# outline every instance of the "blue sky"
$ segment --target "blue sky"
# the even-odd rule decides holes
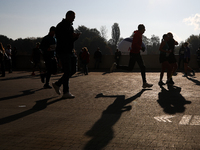
[[[101,26],[107,27],[107,39],[111,39],[111,28],[114,23],[118,23],[120,28],[121,37],[125,38],[130,36],[133,31],[137,29],[138,24],[143,23],[146,27],[146,31],[144,35],[150,38],[153,34],[161,38],[164,33],[172,32],[178,41],[185,41],[191,34],[200,35],[200,0],[123,0],[103,0],[99,1],[89,0],[58,0],[54,1],[44,0],[0,0],[0,34],[5,35],[10,38],[14,39],[32,37],[44,37],[48,32],[50,26],[55,26],[64,18],[67,11],[72,9],[76,14],[76,18],[74,22],[74,26],[75,30],[79,26],[83,25],[89,28],[95,28],[100,31]]]

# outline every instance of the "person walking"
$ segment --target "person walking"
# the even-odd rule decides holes
[[[5,50],[2,43],[0,41],[0,59],[1,73],[2,73],[1,77],[5,77]]]
[[[183,65],[184,61],[183,63],[184,59],[184,54],[185,48],[183,43],[179,50],[179,56],[178,67],[179,69],[183,68],[183,67],[184,63]]]
[[[167,68],[167,83],[168,85],[172,85],[170,78],[171,78],[171,73],[172,71],[170,63],[168,61],[168,57],[171,52],[171,50],[169,50],[169,47],[168,42],[169,38],[167,34],[164,34],[163,37],[162,41],[159,48],[160,53],[159,57],[159,61],[161,64],[162,65],[160,75],[160,79],[158,84],[161,86],[166,84],[162,81],[164,74],[164,72]]]
[[[185,42],[184,45],[185,49],[184,56],[184,69],[185,75],[184,73],[183,77],[187,77],[187,74],[188,70],[192,71],[194,77],[195,73],[195,71],[188,65],[190,61],[190,48],[188,47],[189,43],[187,42]]]
[[[74,33],[74,29],[72,25],[73,22],[75,18],[75,12],[74,12],[70,10],[66,14],[65,19],[62,20],[56,27],[56,34],[57,44],[56,51],[61,62],[63,68],[63,72],[64,72],[62,76],[59,80],[54,83],[52,83],[53,87],[56,92],[56,93],[60,95],[61,93],[60,88],[62,84],[63,86],[63,94],[62,98],[72,98],[76,97],[74,95],[70,93],[69,88],[69,78],[76,72],[72,71],[77,69],[71,68],[76,65],[71,64],[74,63],[73,58],[73,52],[72,52],[74,48],[74,42],[79,38],[80,34],[81,33]]]
[[[31,75],[34,76],[35,75],[35,71],[36,67],[38,67],[41,74],[41,71],[40,60],[42,53],[40,47],[40,43],[38,42],[37,41],[36,46],[32,51],[31,60],[32,63],[34,63],[33,69]]]
[[[174,51],[175,49],[175,45],[178,45],[178,42],[174,40],[173,36],[174,35],[170,32],[167,33],[169,39],[167,43],[169,47],[169,50],[171,50],[171,52],[168,57],[168,62],[170,63],[171,67],[172,70],[170,71],[172,71],[171,76],[174,76],[172,75],[177,75],[176,71],[178,67],[177,61],[175,57]],[[171,81],[170,82],[174,84],[174,82],[172,78],[172,77],[170,79]]]
[[[140,50],[145,51],[145,47],[142,47],[142,36],[145,31],[145,26],[143,24],[139,24],[141,25],[138,25],[138,30],[134,31],[133,39],[131,47],[130,54],[129,65],[127,66],[117,66],[117,69],[121,69],[125,70],[132,71],[134,67],[136,62],[137,62],[140,68],[141,72],[142,79],[143,83],[142,87],[144,88],[148,87],[152,87],[154,85],[152,84],[147,83],[146,78],[146,68],[143,61],[142,57],[140,53]],[[115,63],[114,63],[110,70],[112,72],[115,67],[113,67],[117,64]]]
[[[43,57],[45,62],[46,69],[46,73],[42,74],[41,75],[41,81],[44,83],[45,82],[44,86],[45,89],[50,89],[52,88],[49,84],[50,79],[51,75],[55,73],[57,70],[57,62],[55,49],[56,47],[56,40],[54,36],[55,36],[55,32],[56,28],[53,26],[52,26],[49,31],[48,35],[47,35],[42,39],[40,47],[43,53]],[[46,80],[46,82],[44,80],[45,78]]]

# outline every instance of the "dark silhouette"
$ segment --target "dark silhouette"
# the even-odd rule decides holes
[[[57,60],[55,51],[56,47],[56,40],[54,36],[55,34],[56,28],[53,26],[52,26],[49,31],[48,35],[47,35],[42,39],[40,47],[43,53],[43,57],[45,62],[46,69],[46,73],[42,74],[41,75],[41,80],[43,84],[45,81],[44,81],[46,78],[46,82],[44,85],[43,87],[46,89],[50,89],[52,88],[49,84],[51,75],[56,73],[57,71]]]
[[[147,83],[146,76],[146,68],[143,61],[142,57],[140,53],[140,50],[145,51],[145,46],[142,41],[142,36],[145,31],[146,30],[144,25],[143,24],[139,24],[138,26],[138,30],[134,31],[134,33],[129,55],[130,55],[129,62],[128,66],[122,66],[118,65],[118,67],[116,63],[113,63],[112,67],[110,68],[110,72],[113,72],[115,68],[129,71],[132,71],[134,67],[136,62],[138,64],[141,71],[141,75],[143,83],[142,87],[144,88],[148,87],[152,87],[154,85],[152,84]]]
[[[117,65],[118,67],[119,65],[119,64],[121,56],[121,51],[120,51],[117,49],[115,53],[115,61]]]
[[[183,43],[179,50],[179,56],[178,67],[179,69],[183,69],[184,67],[184,52],[185,50],[184,45]]]
[[[191,104],[191,101],[187,101],[180,93],[181,92],[181,88],[176,86],[168,86],[169,89],[168,90],[166,89],[162,86],[161,87],[161,91],[158,95],[158,99],[159,98],[157,101],[161,107],[162,107],[164,112],[169,114],[182,113],[184,112],[186,108],[185,109],[185,104]]]
[[[61,93],[60,88],[62,84],[63,86],[63,98],[74,98],[75,96],[70,93],[69,90],[69,79],[72,75],[76,73],[76,65],[76,61],[74,61],[74,60],[78,59],[74,57],[73,52],[74,46],[74,42],[79,38],[80,34],[81,33],[75,33],[72,24],[75,18],[75,12],[71,11],[68,11],[66,14],[65,19],[62,20],[56,27],[56,35],[57,43],[56,52],[62,65],[62,68],[64,73],[63,75],[57,82],[53,83],[52,84],[56,92],[56,93],[60,95]]]
[[[102,61],[102,52],[101,52],[99,47],[98,47],[94,54],[95,64],[94,69],[99,69],[99,66]]]
[[[5,50],[2,43],[0,41],[0,61],[1,73],[2,73],[1,77],[5,77]]]
[[[12,56],[11,58],[12,54],[11,46],[9,43],[7,46],[6,52],[5,50],[7,56],[6,61],[6,65],[9,72],[10,73],[12,73]]]
[[[17,52],[18,52],[16,47],[15,46],[12,50],[12,57],[11,55],[12,59],[12,63],[13,69],[16,69],[16,58]]]
[[[112,95],[108,96],[101,94],[103,93],[98,94],[95,98],[105,97],[116,97],[116,99],[112,104],[108,106],[106,110],[102,112],[102,116],[101,117],[93,126],[89,131],[85,133],[87,136],[91,136],[92,138],[86,145],[84,148],[85,150],[92,149],[99,150],[103,148],[113,139],[114,133],[113,129],[112,128],[115,123],[119,120],[123,112],[128,111],[129,111],[133,108],[132,107],[131,105],[127,106],[126,105],[137,99],[139,97],[140,97],[145,90],[151,90],[149,89],[142,89],[140,92],[133,96],[129,98],[125,99],[125,95]],[[106,134],[106,139],[105,137]]]
[[[36,47],[32,50],[31,61],[33,64],[34,62],[33,71],[32,69],[32,74],[30,74],[34,76],[35,75],[35,71],[36,67],[38,67],[41,74],[41,68],[40,63],[42,52],[40,48],[40,43],[38,43],[40,42],[36,43]]]
[[[88,64],[90,60],[90,54],[87,48],[88,47],[83,47],[82,49],[83,51],[81,57],[83,68],[83,73],[86,75],[88,75]]]

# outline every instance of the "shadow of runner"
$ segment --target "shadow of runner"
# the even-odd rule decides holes
[[[200,85],[200,81],[199,81],[195,79],[194,80],[194,76],[193,78],[186,77],[187,79],[193,82],[197,85]]]
[[[181,92],[181,88],[176,86],[171,86],[167,87],[169,88],[168,90],[166,89],[162,86],[161,87],[161,91],[158,95],[158,97],[159,99],[157,100],[158,104],[162,107],[164,112],[169,114],[182,113],[184,112],[186,108],[185,109],[185,104],[191,104],[191,101],[187,101],[180,93]]]
[[[127,99],[126,100],[124,95],[114,95],[108,96],[101,94],[103,93],[98,94],[95,98],[104,97],[116,97],[116,100],[110,105],[109,105],[105,111],[103,111],[101,118],[96,122],[90,130],[85,133],[85,135],[90,136],[93,138],[88,142],[84,148],[85,150],[92,149],[99,150],[103,148],[113,139],[114,133],[112,127],[120,118],[123,112],[132,110],[132,106],[125,106],[128,104],[140,97],[143,92],[147,90],[152,90],[150,89],[144,89],[140,91],[140,92],[133,96]]]
[[[43,89],[45,88],[41,88],[41,89],[34,90],[32,89],[21,91],[23,93],[21,94],[16,95],[12,96],[4,97],[0,98],[0,101],[7,100],[20,97],[22,96],[31,95],[29,94],[34,94],[34,93]]]
[[[12,122],[13,121],[17,120],[24,117],[32,114],[36,112],[40,111],[44,109],[49,105],[64,99],[60,98],[58,99],[47,103],[47,101],[55,97],[50,97],[52,98],[47,98],[42,100],[36,101],[36,104],[30,109],[20,113],[6,117],[0,119],[0,125]]]

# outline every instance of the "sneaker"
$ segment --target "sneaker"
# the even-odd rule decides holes
[[[45,89],[52,89],[52,87],[48,84],[46,84],[42,87]]]
[[[45,81],[44,82],[45,76],[44,74],[40,74],[41,82],[44,83]]]
[[[52,83],[52,85],[57,94],[60,95],[61,94],[60,87],[58,86],[54,83]]]
[[[167,80],[166,84],[169,85],[173,86],[172,85],[175,83],[170,79],[168,80]]]
[[[195,72],[196,71],[192,70],[193,76],[195,76]]]
[[[161,86],[166,84],[162,81],[158,81],[160,82],[158,84]]]
[[[148,87],[152,87],[153,85],[154,84],[145,83],[144,82],[142,87],[144,88]]]
[[[175,84],[172,78],[170,78],[170,82],[173,86]]]
[[[62,98],[67,99],[74,98],[76,97],[69,92],[68,92],[64,94],[63,94]]]
[[[187,74],[185,74],[181,77],[187,77]]]
[[[175,72],[174,71],[173,76],[177,76],[177,74],[179,73]]]
[[[112,72],[116,69],[116,65],[118,65],[114,62],[111,67],[110,70],[110,72]]]

